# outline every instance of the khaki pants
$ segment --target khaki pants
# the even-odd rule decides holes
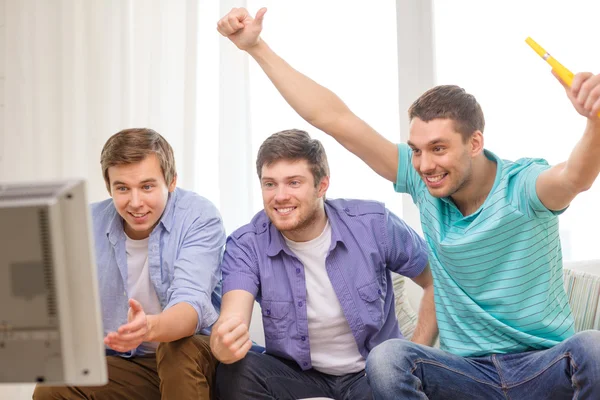
[[[196,335],[173,342],[160,344],[155,355],[136,357],[128,359],[116,356],[108,356],[107,360],[109,381],[107,385],[96,387],[63,387],[37,386],[33,395],[33,400],[68,399],[111,400],[149,400],[153,399],[172,400],[183,400],[187,399],[202,400],[209,400],[211,396],[211,390],[215,377],[217,362],[210,350],[208,336]]]

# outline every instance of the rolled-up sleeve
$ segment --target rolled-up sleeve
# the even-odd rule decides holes
[[[233,235],[228,238],[225,252],[222,263],[223,283],[223,294],[233,290],[244,290],[256,297],[260,289],[258,265],[257,259],[252,247],[247,238],[251,233],[237,238]]]
[[[389,269],[397,273],[405,276],[411,278],[418,276],[423,271],[426,266],[428,261],[426,244],[420,236],[402,220],[394,214],[386,210],[386,229],[387,237],[385,241],[386,245],[386,260]]]
[[[222,220],[216,208],[212,205],[203,208],[202,214],[193,221],[184,237],[173,267],[173,280],[168,292],[168,303],[166,309],[183,302],[190,304],[198,314],[197,331],[210,326],[217,320],[218,314],[211,302],[211,295],[220,280],[220,268],[226,236]]]

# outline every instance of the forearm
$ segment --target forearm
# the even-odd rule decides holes
[[[337,95],[296,70],[274,52],[270,48],[262,39],[258,43],[247,51],[254,58],[284,98],[299,115],[312,125],[327,132],[327,128],[331,126],[339,116],[350,113],[349,109]]]
[[[292,108],[309,123],[335,139],[343,146],[366,162],[376,173],[395,183],[398,163],[398,155],[397,146],[378,133],[365,122],[356,116],[337,95],[296,70],[270,49],[264,41],[261,40],[247,51],[257,62],[277,89]]]
[[[590,188],[600,172],[600,117],[593,119],[589,119],[584,134],[574,148],[565,164],[562,174],[565,182],[570,182],[574,190],[578,192],[584,191]]]
[[[417,325],[411,341],[415,343],[430,346],[434,344],[438,334],[438,329],[435,311],[434,294],[433,284],[425,288],[421,301],[417,323]]]
[[[198,321],[198,315],[196,311],[190,304],[182,302],[171,307],[159,314],[147,316],[149,329],[146,341],[159,342],[170,342],[193,335],[195,332]]]

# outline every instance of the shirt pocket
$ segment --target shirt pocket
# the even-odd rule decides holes
[[[270,339],[282,339],[288,335],[289,318],[288,315],[293,302],[285,301],[271,301],[263,300],[261,305],[265,338]]]
[[[358,293],[360,297],[364,302],[366,308],[373,321],[378,323],[382,321],[383,315],[383,308],[384,304],[382,292],[378,282],[373,282],[357,288]]]

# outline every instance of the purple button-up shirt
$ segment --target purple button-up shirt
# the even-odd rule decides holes
[[[331,243],[325,264],[327,272],[362,356],[366,358],[370,350],[385,340],[402,337],[394,310],[394,297],[390,270],[408,277],[414,277],[420,274],[428,263],[425,242],[407,225],[380,203],[371,201],[337,199],[325,201],[325,209],[332,231]],[[265,212],[261,211],[246,225],[238,229],[228,238],[222,264],[223,280],[223,294],[233,290],[245,290],[254,295],[261,306],[267,353],[296,361],[303,370],[311,369],[310,345],[306,304],[307,296],[304,267],[287,245],[281,234],[271,222]]]

